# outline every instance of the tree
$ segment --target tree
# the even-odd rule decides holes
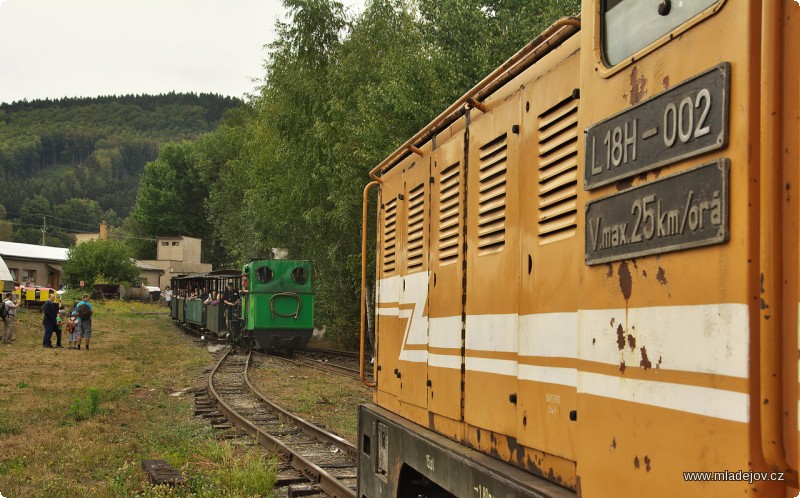
[[[168,144],[162,147],[157,160],[147,164],[140,185],[134,208],[131,215],[149,235],[184,235],[202,238],[208,227],[204,209],[204,200],[208,194],[208,187],[202,183],[195,165],[198,159],[193,142],[184,142],[180,144]]]
[[[67,255],[68,259],[62,264],[63,278],[66,284],[77,288],[81,280],[88,286],[98,283],[109,283],[135,285],[140,283],[140,271],[135,262],[131,257],[131,250],[126,244],[117,240],[91,240],[77,245],[69,250]]]

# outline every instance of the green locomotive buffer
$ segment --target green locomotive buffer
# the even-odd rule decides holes
[[[312,334],[314,326],[314,297],[312,287],[312,267],[310,261],[274,260],[254,260],[244,266],[243,273],[248,276],[249,290],[242,293],[242,316],[244,320],[244,330],[255,339],[256,347],[266,349],[282,348],[295,349],[305,347]]]

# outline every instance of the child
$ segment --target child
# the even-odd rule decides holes
[[[69,345],[68,349],[76,349],[77,335],[75,328],[75,320],[77,316],[77,311],[72,311],[67,327],[68,333]]]
[[[56,327],[54,330],[57,339],[57,343],[55,347],[62,348],[61,342],[62,338],[62,324],[63,320],[64,310],[59,310],[57,315],[56,322]]]

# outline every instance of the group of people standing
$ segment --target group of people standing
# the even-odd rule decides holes
[[[90,302],[89,294],[84,294],[81,300],[74,306],[67,324],[67,331],[69,344],[68,348],[80,350],[85,338],[85,349],[89,351],[92,332],[92,323],[91,316],[93,311]],[[60,304],[55,304],[55,295],[51,294],[43,307],[43,325],[44,329],[43,348],[61,348],[62,333],[65,311]],[[55,332],[56,338],[56,345],[52,346],[52,336]]]
[[[85,349],[89,350],[92,333],[92,310],[89,294],[84,294],[81,300],[74,306],[69,319],[65,321],[65,310],[60,303],[55,302],[55,294],[51,293],[42,308],[44,333],[42,342],[43,348],[61,348],[63,326],[66,322],[69,345],[69,349],[80,349],[85,338]],[[19,307],[18,297],[14,294],[8,291],[2,304],[3,308],[3,328],[2,343],[11,344],[15,341],[15,326],[17,311]],[[56,337],[56,345],[52,346],[52,337],[55,333]]]

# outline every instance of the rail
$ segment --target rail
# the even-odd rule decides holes
[[[281,459],[303,474],[312,482],[329,495],[340,498],[355,498],[356,493],[323,469],[293,450],[271,435],[260,429],[228,405],[214,388],[213,383],[214,376],[234,349],[230,347],[210,373],[207,387],[209,395],[216,401],[218,408],[228,419],[232,423],[248,434],[255,437],[258,444],[279,455]],[[322,441],[333,444],[339,448],[347,448],[348,455],[357,456],[357,451],[354,446],[346,441],[315,426],[284,410],[265,398],[253,388],[247,377],[247,370],[252,355],[248,354],[245,370],[245,382],[250,390],[302,430],[313,435]]]

